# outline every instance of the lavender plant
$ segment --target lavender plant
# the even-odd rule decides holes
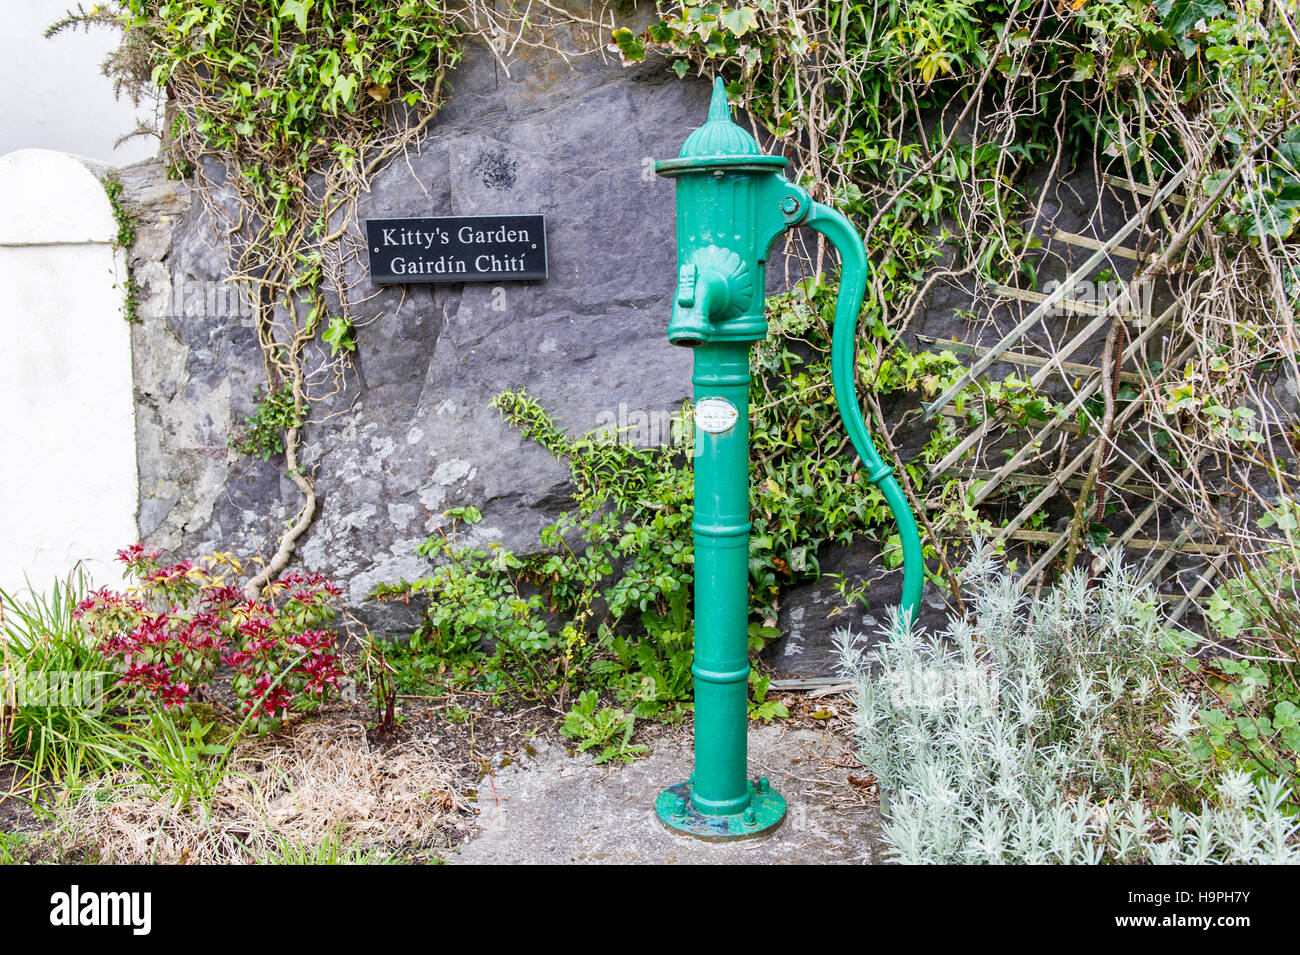
[[[1286,810],[1291,793],[1282,782],[1227,772],[1192,811],[1180,807],[1161,780],[1176,779],[1193,764],[1182,743],[1197,729],[1196,709],[1169,680],[1166,663],[1193,639],[1164,625],[1154,594],[1115,558],[1099,581],[1074,571],[1036,597],[1027,597],[986,546],[977,545],[967,569],[968,611],[937,634],[923,633],[891,620],[886,639],[869,652],[846,629],[837,634],[843,669],[859,683],[856,724],[864,765],[879,779],[884,841],[897,861],[908,863],[1300,863],[1296,818]]]

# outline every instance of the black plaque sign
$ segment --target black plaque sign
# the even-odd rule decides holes
[[[371,280],[376,284],[493,282],[547,279],[547,259],[544,215],[507,215],[501,216],[429,217],[366,220]]]

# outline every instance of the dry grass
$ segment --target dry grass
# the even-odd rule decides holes
[[[405,855],[443,846],[469,805],[462,793],[466,786],[456,770],[423,741],[415,739],[388,751],[373,750],[360,723],[301,723],[273,739],[249,741],[239,745],[206,813],[201,805],[180,811],[133,773],[120,773],[92,784],[59,810],[56,828],[64,853],[91,853],[102,863],[248,863],[283,855],[286,845],[302,852],[333,848],[373,851],[378,859],[399,851]]]

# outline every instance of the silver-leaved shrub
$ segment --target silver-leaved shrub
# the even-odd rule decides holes
[[[967,570],[967,613],[952,618],[942,634],[921,633],[892,621],[884,639],[868,652],[847,630],[837,634],[843,667],[859,684],[856,724],[864,764],[879,781],[885,842],[893,859],[905,863],[1300,863],[1296,819],[1285,810],[1291,793],[1280,783],[1231,772],[1199,791],[1213,793],[1194,813],[1181,810],[1174,799],[1150,799],[1151,781],[1196,771],[1191,758],[1179,756],[1196,725],[1195,708],[1172,682],[1172,670],[1162,665],[1187,642],[1164,624],[1155,595],[1115,558],[1099,580],[1076,571],[1035,597],[1026,597],[985,546],[977,545]]]

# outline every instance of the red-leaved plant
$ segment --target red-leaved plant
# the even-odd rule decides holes
[[[200,567],[188,561],[166,566],[158,564],[159,551],[135,544],[116,554],[135,583],[124,592],[96,590],[78,605],[77,612],[133,702],[185,710],[223,662],[233,668],[232,688],[241,702],[242,712],[261,734],[276,731],[291,708],[322,700],[337,692],[341,670],[333,631],[323,628],[335,618],[340,589],[321,574],[288,573],[267,588],[265,600],[250,601],[225,581],[225,570],[239,571],[239,564],[228,555],[213,555]]]

